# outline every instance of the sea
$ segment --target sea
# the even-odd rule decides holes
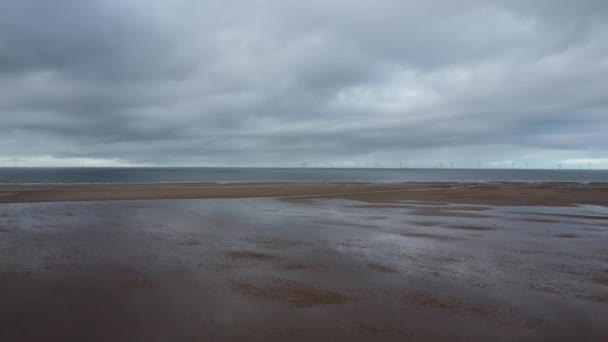
[[[415,182],[562,182],[585,183],[608,182],[608,170],[571,170],[469,169],[408,169],[404,168],[392,169],[346,168],[204,168],[197,167],[185,168],[113,168],[98,167],[94,168],[0,168],[0,184],[135,184],[158,183],[237,183],[260,182],[361,182],[384,183]]]

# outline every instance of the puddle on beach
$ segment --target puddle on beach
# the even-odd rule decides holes
[[[43,336],[67,340],[94,335],[97,340],[134,340],[157,341],[183,339],[309,340],[314,339],[363,340],[481,340],[495,338],[523,340],[547,339],[560,340],[580,339],[601,340],[608,336],[608,208],[599,206],[543,207],[470,206],[459,204],[408,201],[383,205],[344,200],[284,201],[273,199],[216,199],[5,204],[0,207],[0,287],[3,292],[0,335],[1,340],[35,340]]]

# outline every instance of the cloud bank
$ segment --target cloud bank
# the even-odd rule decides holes
[[[452,162],[456,166],[512,167],[512,162],[533,167],[575,167],[592,161],[596,167],[608,167],[608,17],[608,2],[599,0],[478,1],[335,0],[331,1],[253,0],[226,1],[182,0],[2,0],[0,7],[0,166],[61,165],[262,166],[417,166],[433,166]]]

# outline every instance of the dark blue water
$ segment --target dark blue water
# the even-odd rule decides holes
[[[0,168],[0,184],[41,183],[51,184],[56,183],[211,183],[234,182],[479,182],[608,182],[608,170],[526,170],[482,169],[347,169],[329,168],[325,169],[309,168]]]

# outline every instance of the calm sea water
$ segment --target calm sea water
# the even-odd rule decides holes
[[[308,168],[0,168],[0,184],[41,183],[49,184],[60,183],[192,183],[253,182],[441,182],[587,182],[608,182],[608,170],[508,170],[486,169],[342,169],[330,168],[326,169]]]

